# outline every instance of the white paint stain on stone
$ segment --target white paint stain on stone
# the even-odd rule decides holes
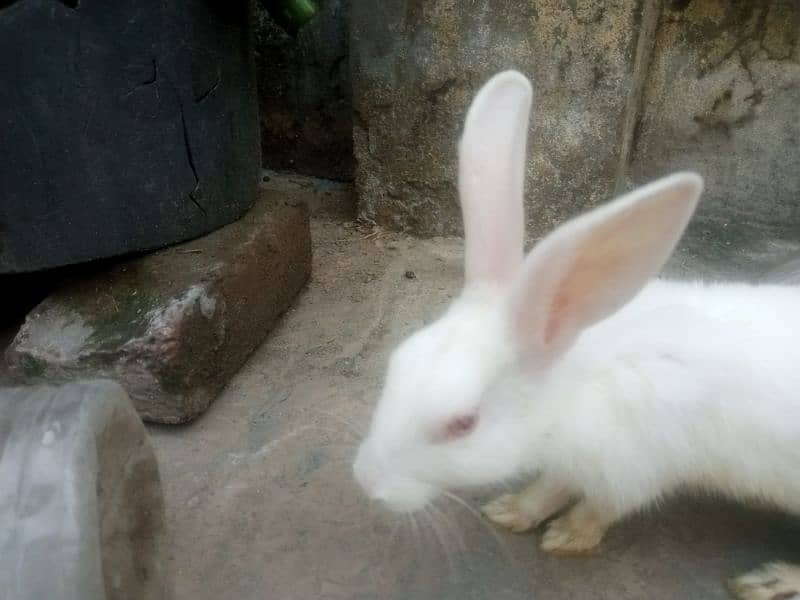
[[[192,286],[182,295],[169,301],[165,307],[152,310],[148,314],[149,324],[147,330],[152,335],[163,335],[166,331],[171,331],[174,327],[187,313],[192,305],[198,305],[202,315],[208,319],[212,317],[216,308],[216,299],[208,295],[206,287],[198,284]]]
[[[216,307],[216,299],[205,294],[203,294],[199,299],[201,313],[206,319],[211,319],[215,311]]]
[[[21,344],[23,352],[25,347],[35,349],[37,354],[57,363],[65,363],[77,360],[95,330],[75,311],[56,309],[33,315],[28,318],[24,328],[25,338]]]
[[[55,438],[55,433],[51,430],[47,430],[42,437],[41,442],[43,446],[50,446],[53,442]]]

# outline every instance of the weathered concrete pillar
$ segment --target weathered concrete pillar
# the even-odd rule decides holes
[[[356,183],[363,214],[385,225],[426,235],[459,233],[461,227],[455,191],[456,145],[468,104],[479,87],[496,71],[514,67],[534,79],[536,88],[529,144],[528,210],[529,230],[536,236],[583,208],[606,198],[614,189],[620,151],[622,121],[633,82],[633,69],[642,13],[642,1],[568,2],[545,0],[459,2],[455,0],[433,0],[423,3],[395,0],[377,3],[360,0],[352,3],[351,55],[355,111],[354,136],[357,165]]]
[[[759,2],[720,0],[696,0],[689,2],[665,2],[660,17],[645,83],[627,174],[627,183],[641,182],[673,170],[688,168],[699,170],[706,178],[706,190],[686,240],[695,252],[729,267],[731,275],[741,270],[764,271],[790,253],[800,239],[800,3],[781,0]]]

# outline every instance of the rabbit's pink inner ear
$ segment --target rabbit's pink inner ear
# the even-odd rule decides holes
[[[512,325],[525,351],[544,356],[557,353],[568,347],[581,330],[611,315],[629,302],[662,267],[672,252],[694,210],[702,188],[702,180],[694,174],[682,173],[662,179],[567,223],[545,238],[528,257],[511,294]]]
[[[569,299],[567,295],[561,292],[552,299],[548,313],[548,316],[544,330],[543,341],[544,345],[549,347],[553,345],[557,340],[564,327],[565,316],[569,311]]]
[[[520,73],[504,72],[495,76],[479,91],[468,112],[463,135],[459,147],[459,192],[465,232],[465,275],[467,283],[508,283],[515,275],[522,260],[524,229],[523,194],[527,130],[532,94],[530,83]]]
[[[510,297],[511,330],[519,349],[526,359],[531,359],[538,363],[557,357],[572,341],[576,334],[574,315],[575,302],[569,287],[563,285],[572,257],[570,248],[560,247],[557,239],[543,247],[537,247],[528,258],[521,273],[518,277]]]

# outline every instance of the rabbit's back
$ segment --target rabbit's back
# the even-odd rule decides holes
[[[650,284],[623,310],[586,332],[575,351],[593,377],[612,377],[617,383],[609,411],[596,405],[591,420],[594,434],[603,435],[596,423],[609,422],[608,431],[627,431],[625,444],[610,439],[596,440],[595,448],[610,447],[608,462],[618,461],[620,452],[628,456],[627,465],[641,465],[640,486],[656,472],[662,475],[652,485],[666,489],[684,485],[720,492],[743,499],[761,498],[793,512],[800,513],[800,384],[800,287],[738,284],[707,284],[657,280]],[[617,484],[622,484],[633,475],[627,472]]]

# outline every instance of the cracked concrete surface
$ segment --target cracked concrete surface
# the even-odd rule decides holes
[[[800,523],[782,515],[706,500],[680,499],[614,527],[598,552],[588,558],[556,558],[539,551],[538,533],[515,535],[492,529],[461,505],[441,503],[441,515],[419,518],[416,527],[406,518],[387,514],[363,499],[351,477],[350,462],[357,436],[353,430],[363,428],[379,388],[388,352],[403,335],[437,315],[461,284],[461,245],[450,239],[416,240],[393,234],[369,232],[354,225],[317,218],[313,224],[315,251],[312,281],[266,343],[254,355],[204,417],[187,427],[149,427],[160,461],[173,546],[172,564],[178,600],[230,598],[247,599],[533,599],[595,598],[608,599],[727,599],[724,579],[772,559],[800,561]],[[492,495],[464,493],[474,507]]]

